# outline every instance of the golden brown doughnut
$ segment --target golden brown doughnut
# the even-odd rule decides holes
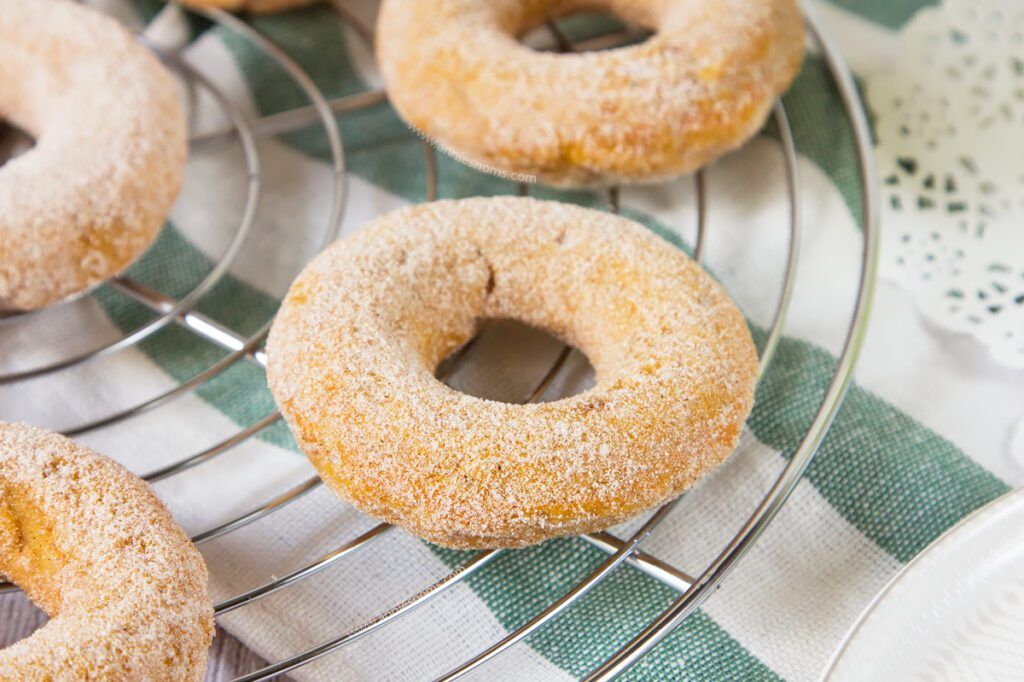
[[[122,270],[150,244],[164,222],[179,189],[186,155],[185,124],[176,82],[169,72],[118,23],[96,11],[69,0],[0,0],[0,117],[35,137],[35,147],[0,167],[0,310],[36,309],[87,289]]]
[[[732,451],[752,403],[758,360],[742,314],[717,283],[682,252],[631,220],[594,210],[526,198],[502,197],[428,203],[387,214],[318,255],[293,283],[273,325],[268,344],[270,387],[297,440],[331,488],[363,511],[442,545],[464,548],[527,545],[550,537],[602,529],[671,499],[692,486]],[[596,371],[597,385],[589,391],[553,402],[521,405],[484,400],[455,391],[433,378],[438,363],[471,337],[484,318],[516,319],[546,330],[585,352]]]
[[[743,143],[761,127],[775,97],[787,87],[801,64],[804,42],[802,17],[793,0],[384,0],[377,26],[377,55],[392,103],[411,126],[472,163],[516,176],[529,174],[554,185],[590,185],[661,180],[689,172]],[[604,51],[575,54],[539,53],[519,43],[516,37],[548,20],[586,9],[603,9],[656,32],[649,40],[637,45]]]
[[[32,635],[0,651],[0,680],[202,680],[213,631],[213,608],[207,592],[207,570],[200,555],[174,520],[143,482],[116,463],[61,436],[25,425],[0,422],[0,573],[21,587],[52,619]]]

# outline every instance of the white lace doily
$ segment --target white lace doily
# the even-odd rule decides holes
[[[994,357],[1009,365],[1024,367],[1024,0],[946,0],[939,6],[922,10],[905,26],[899,39],[901,59],[890,71],[870,76],[867,85],[868,102],[875,115],[883,202],[883,250],[881,274],[912,291],[924,315],[940,326],[971,334],[988,348]]]

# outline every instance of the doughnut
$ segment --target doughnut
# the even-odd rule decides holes
[[[121,271],[149,246],[162,225],[179,190],[186,156],[185,123],[176,83],[171,74],[116,21],[71,0],[0,0],[0,118],[28,133],[35,141],[34,147],[0,167],[0,311],[37,309],[88,289]]]
[[[116,463],[61,436],[25,425],[0,422],[0,573],[22,588],[52,619],[28,637],[0,651],[0,680],[202,680],[213,631],[213,607],[207,592],[207,572],[203,559],[176,522],[143,482]]]
[[[377,56],[391,102],[407,123],[444,149],[478,167],[512,177],[530,176],[556,186],[584,186],[659,181],[690,172],[742,144],[762,126],[775,97],[787,88],[803,61],[803,19],[793,0],[384,0],[377,25]],[[522,45],[516,38],[551,19],[591,9],[606,10],[654,32],[644,43],[610,50],[572,54],[541,53]]]
[[[759,360],[743,317],[720,286],[683,252],[629,219],[566,204],[515,197],[432,202],[387,214],[327,248],[295,279],[274,321],[268,342],[268,373],[271,390],[299,444],[332,490],[361,510],[440,545],[456,548],[514,547],[607,527],[678,496],[731,453],[752,403]],[[480,321],[510,318],[541,328],[584,352],[596,370],[595,387],[551,403],[511,404],[464,395],[434,379],[440,362],[474,335]]]
[[[182,5],[203,9],[220,9],[233,12],[271,13],[308,5],[319,0],[178,0]]]

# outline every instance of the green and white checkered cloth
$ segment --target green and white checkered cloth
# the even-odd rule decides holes
[[[630,679],[815,679],[862,608],[891,575],[952,523],[1024,479],[1007,452],[1010,427],[1023,411],[1019,375],[1002,371],[969,341],[933,332],[920,321],[906,292],[882,282],[855,383],[828,437],[790,501],[721,590],[626,675]],[[741,525],[802,439],[831,376],[853,304],[861,245],[855,148],[822,58],[812,52],[785,101],[794,125],[804,192],[802,254],[790,319],[736,456],[683,500],[642,549],[689,572],[699,572]],[[566,592],[606,556],[580,539],[563,539],[503,556],[423,609],[292,675],[297,679],[423,679],[440,674],[495,642]],[[439,549],[395,530],[324,573],[225,617],[222,625],[271,662],[356,627],[433,583],[470,555]],[[313,255],[329,207],[333,179],[324,134],[314,128],[259,143],[267,192],[255,229],[230,276],[201,301],[198,309],[239,332],[251,333],[270,316],[298,265]],[[786,248],[787,203],[778,142],[771,129],[709,170],[708,265],[740,302],[760,343],[774,309]],[[72,424],[188,378],[224,353],[174,327],[129,350],[56,380],[29,382],[13,393],[0,388],[0,415],[55,427]],[[678,596],[671,589],[630,567],[619,570],[566,614],[482,670],[498,679],[564,679],[581,677],[606,659]],[[89,433],[85,441],[142,472],[208,446],[274,410],[260,370],[243,362],[187,396],[117,428]],[[373,524],[321,489],[258,523],[204,546],[216,598],[231,596],[294,569],[368,530]],[[151,252],[131,270],[134,277],[171,296],[183,296],[208,269],[224,245],[224,225],[237,221],[246,180],[237,147],[195,157],[170,225]],[[280,423],[222,457],[155,487],[189,531],[201,530],[270,498],[311,473]],[[340,118],[350,178],[344,233],[378,213],[423,199],[426,185],[422,144],[385,103]],[[254,116],[303,106],[308,101],[264,54],[231,31],[164,12],[150,31],[157,40],[192,35],[182,54],[221,85]],[[329,97],[359,92],[378,84],[370,52],[329,8],[317,7],[252,21],[299,62]],[[885,67],[904,24],[923,3],[917,0],[837,0],[813,5],[862,79]],[[682,182],[622,190],[622,210],[682,246],[694,233],[693,183]],[[516,193],[516,186],[439,156],[440,197]],[[114,292],[101,290],[90,305],[101,309],[96,335],[148,320],[145,310]],[[107,0],[122,16],[139,24],[163,8],[156,1],[130,5]],[[223,118],[200,92],[196,128],[217,129]],[[602,197],[534,188],[535,195],[600,206]],[[537,377],[551,358],[549,347],[522,374]],[[553,390],[584,380],[577,366]],[[466,383],[496,380],[482,369]],[[353,11],[372,17],[373,9],[352,1]]]

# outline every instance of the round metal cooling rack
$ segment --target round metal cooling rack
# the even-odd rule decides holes
[[[387,101],[384,91],[363,92],[328,101],[293,59],[251,26],[229,14],[210,10],[205,17],[243,38],[274,60],[308,97],[309,105],[250,121],[226,93],[173,50],[154,49],[189,85],[209,92],[231,123],[230,129],[190,137],[190,154],[198,155],[227,144],[241,145],[248,172],[246,202],[227,248],[203,279],[184,297],[174,299],[126,276],[114,278],[105,287],[149,308],[156,317],[108,344],[71,353],[57,361],[0,375],[0,385],[44,378],[132,347],[172,323],[227,351],[225,356],[170,389],[102,417],[64,429],[70,435],[111,428],[187,394],[241,361],[264,367],[266,359],[261,348],[271,320],[247,336],[195,310],[196,304],[224,277],[249,234],[258,214],[263,182],[256,139],[318,125],[327,137],[336,184],[322,242],[324,246],[338,235],[344,203],[345,170],[342,140],[334,117]],[[862,339],[874,281],[877,245],[876,186],[868,127],[852,77],[833,43],[824,35],[813,16],[808,17],[809,32],[826,62],[854,135],[861,183],[863,251],[859,286],[845,341],[834,374],[810,426],[795,453],[737,533],[701,573],[694,577],[638,548],[676,504],[672,502],[655,511],[632,536],[624,539],[603,531],[582,537],[608,557],[587,577],[521,627],[441,677],[453,680],[484,664],[548,624],[624,564],[638,569],[680,593],[676,601],[587,678],[606,681],[627,669],[697,609],[738,562],[782,507],[824,438],[845,394]],[[287,673],[342,648],[421,607],[492,562],[502,550],[480,551],[448,575],[356,628],[239,678],[246,681],[269,679]],[[789,203],[789,248],[777,308],[761,354],[761,375],[770,363],[782,334],[795,277],[800,226],[797,154],[784,104],[777,102],[772,113],[780,135]],[[380,524],[307,564],[214,606],[218,616],[234,611],[342,564],[345,558],[392,530],[387,524]],[[281,419],[276,410],[214,445],[143,475],[151,483],[172,477],[230,451]],[[193,536],[198,545],[230,533],[285,507],[321,485],[314,476],[231,519]],[[575,43],[552,23],[547,26],[560,50],[580,50],[612,47],[637,39],[635,31],[620,31]],[[705,251],[706,182],[702,172],[695,175],[697,222],[694,256],[699,262]],[[574,351],[567,346],[523,402],[538,400]],[[427,185],[425,200],[434,199],[437,189],[437,166],[433,149],[424,142]],[[483,331],[439,367],[438,379],[447,380],[470,347],[486,335]],[[372,41],[371,29],[335,3],[340,18],[365,40]],[[0,333],[35,316],[26,314],[0,321]],[[618,211],[620,195],[615,187],[607,193],[608,209]],[[11,585],[0,585],[0,594],[18,589]]]

